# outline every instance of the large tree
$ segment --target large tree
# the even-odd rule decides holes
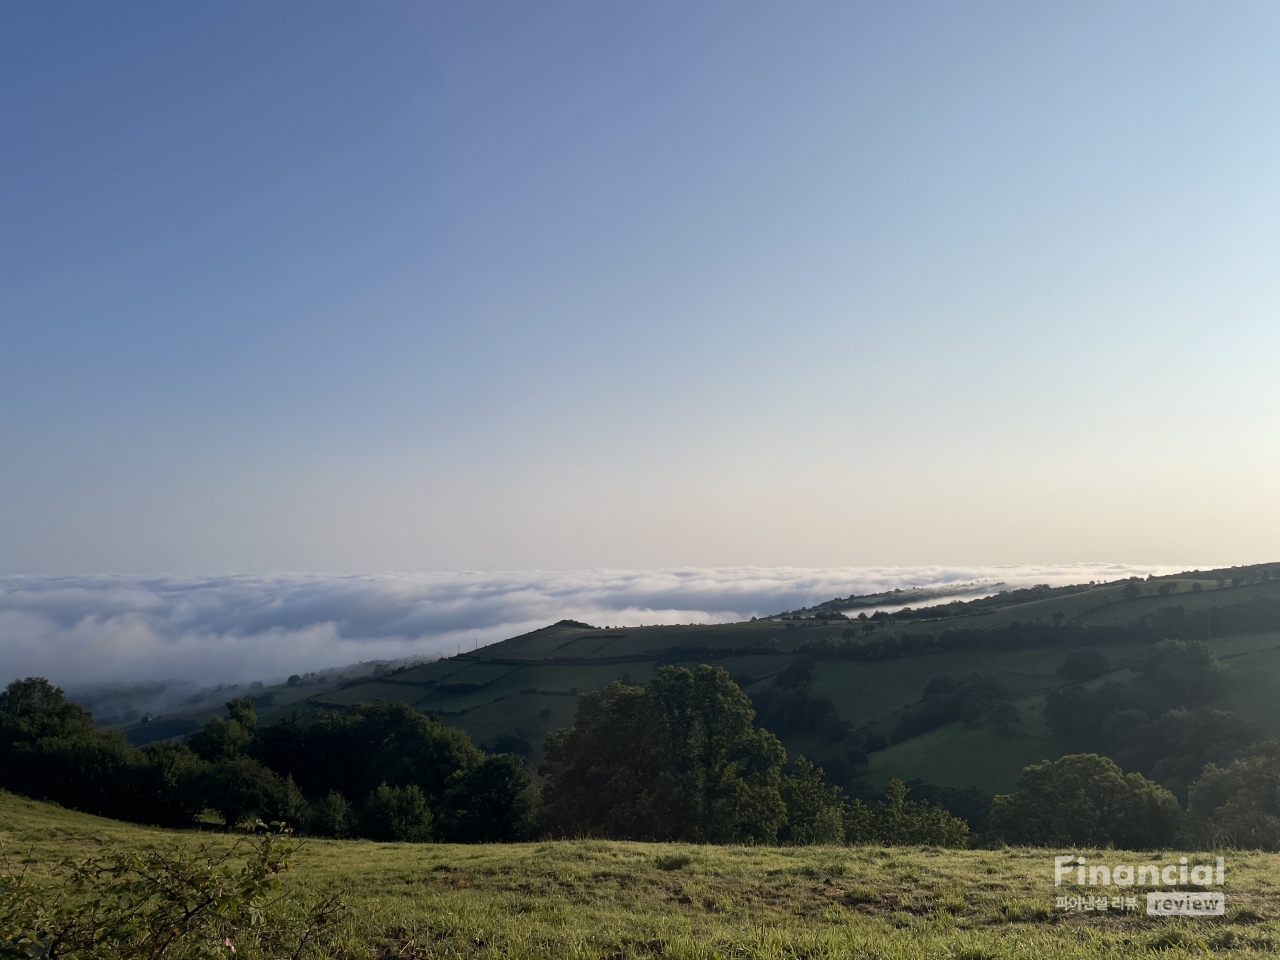
[[[644,689],[616,684],[581,697],[574,725],[549,736],[545,747],[549,821],[562,834],[714,842],[772,842],[786,819],[786,808],[779,791],[785,751],[773,733],[755,728],[751,702],[723,669],[703,665],[694,670],[665,666]]]
[[[1125,774],[1112,760],[1093,754],[1075,754],[1029,766],[1023,770],[1013,794],[995,797],[989,820],[992,834],[1014,844],[1114,846],[1132,849],[1156,848],[1172,844],[1180,829],[1183,814],[1172,792],[1136,773]]]

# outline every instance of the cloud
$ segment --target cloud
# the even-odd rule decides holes
[[[255,679],[276,680],[291,674],[375,659],[433,656],[498,641],[567,617],[602,625],[728,622],[793,609],[831,598],[907,587],[979,581],[1017,586],[1038,583],[1064,584],[1176,571],[1170,567],[1080,564],[1051,566],[875,568],[729,568],[539,572],[457,572],[336,576],[287,574],[210,577],[0,577],[0,683],[17,676],[42,675],[66,686],[176,679],[204,686]]]

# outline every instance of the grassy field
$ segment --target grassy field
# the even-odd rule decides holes
[[[1052,850],[947,851],[927,848],[752,848],[581,841],[475,846],[391,844],[309,840],[285,888],[298,897],[340,889],[351,910],[342,931],[342,956],[376,958],[779,958],[1025,958],[1126,957],[1158,950],[1163,956],[1243,956],[1273,952],[1280,941],[1280,855],[1227,854],[1227,917],[1189,921],[1149,918],[1144,912],[1099,914],[1058,910],[1054,898],[1079,889],[1052,886]],[[232,842],[226,835],[182,833],[130,826],[0,793],[0,836],[11,869],[23,863],[40,876],[62,859],[130,847]],[[1101,862],[1167,862],[1178,853],[1130,855],[1110,851],[1096,855]]]

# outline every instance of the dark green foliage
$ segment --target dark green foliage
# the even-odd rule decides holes
[[[350,800],[363,798],[384,782],[392,786],[416,785],[433,804],[439,802],[453,773],[480,763],[484,754],[473,745],[465,733],[402,703],[357,703],[344,713],[323,712],[304,730],[291,721],[275,740],[271,763],[278,773],[291,773],[306,796],[319,796],[335,789]],[[281,751],[282,745],[296,743],[292,750]]]
[[[206,805],[205,800],[192,786],[205,765],[186,745],[160,742],[147,745],[140,751],[145,760],[145,765],[130,792],[130,812],[120,818],[146,823],[171,827],[187,827]]]
[[[130,742],[139,747],[158,741],[185,735],[197,729],[200,725],[194,718],[187,716],[150,719],[127,731],[127,736]]]
[[[350,809],[375,799],[381,811],[372,820],[362,811],[346,815],[346,822],[356,822],[362,831],[377,823],[378,837],[390,838],[388,803],[408,803],[407,796],[422,796],[440,838],[464,842],[525,839],[534,836],[540,809],[538,789],[519,761],[507,754],[487,755],[474,746],[465,733],[402,703],[358,703],[344,713],[322,712],[308,728],[295,716],[261,729],[250,751],[278,773],[292,774],[303,794],[312,798],[310,826],[326,822],[316,805],[322,797],[341,796]],[[332,836],[337,827],[313,827]],[[415,837],[423,836],[420,825],[411,831]],[[417,794],[395,793],[412,788]]]
[[[236,757],[242,754],[254,739],[257,723],[253,702],[246,698],[236,698],[227,703],[230,718],[215,717],[203,726],[189,734],[186,739],[188,746],[202,759],[212,762]]]
[[[1189,785],[1200,777],[1202,771],[1209,762],[1224,767],[1242,753],[1257,737],[1256,729],[1236,715],[1222,711],[1174,709],[1149,721],[1143,716],[1132,716],[1132,722],[1126,722],[1130,715],[1123,712],[1112,717],[1112,748],[1108,751],[1124,769],[1143,773],[1170,789],[1184,803],[1187,798]]]
[[[1071,682],[1081,682],[1097,678],[1109,672],[1110,666],[1108,659],[1101,651],[1093,647],[1079,648],[1069,654],[1057,669],[1057,675]]]
[[[751,696],[751,702],[756,714],[757,725],[779,736],[787,736],[803,732],[816,731],[829,742],[839,742],[849,734],[848,725],[841,720],[833,703],[827,698],[814,697],[807,684],[801,684],[789,689],[766,687]]]
[[[1154,645],[1135,666],[1138,678],[1129,684],[1111,680],[1094,690],[1072,685],[1045,692],[1045,718],[1052,732],[1079,750],[1106,753],[1126,768],[1153,778],[1185,800],[1188,787],[1207,762],[1227,763],[1257,737],[1253,727],[1228,712],[1189,709],[1218,693],[1217,663],[1210,648],[1202,642],[1166,640]]]
[[[976,674],[971,675],[957,682],[948,676],[934,678],[924,687],[921,704],[905,712],[890,736],[892,742],[899,742],[957,720],[973,724],[985,719],[996,705],[1007,699],[1006,690],[993,678]],[[1007,726],[1009,718],[1004,716],[1003,721]]]
[[[821,768],[817,768],[804,757],[799,756],[781,780],[780,793],[786,809],[786,822],[779,831],[778,840],[783,843],[804,844],[822,844],[841,843],[844,839],[844,815],[845,805],[839,788],[827,785]]]
[[[415,785],[404,787],[390,787],[383,782],[366,799],[361,809],[360,820],[362,835],[378,841],[425,842],[430,841],[433,818],[424,793]]]
[[[967,822],[972,832],[981,833],[985,831],[993,797],[974,787],[960,788],[930,783],[918,778],[905,782],[909,795],[913,800],[940,808]]]
[[[1255,747],[1226,767],[1208,766],[1199,781],[1190,788],[1188,833],[1193,841],[1207,846],[1280,851],[1280,742],[1270,741]]]
[[[859,628],[850,627],[843,632],[844,642],[811,644],[805,650],[817,659],[876,661],[940,653],[979,650],[1016,650],[1049,647],[1073,648],[1144,644],[1173,638],[1207,636],[1211,626],[1214,636],[1280,630],[1280,600],[1265,595],[1226,607],[1188,611],[1180,606],[1167,607],[1124,624],[1056,623],[1049,621],[1012,622],[998,627],[952,627],[938,634],[904,633],[869,637]],[[888,624],[900,615],[887,615],[883,622]],[[929,612],[931,616],[943,615],[942,610]]]
[[[303,753],[307,748],[307,728],[296,712],[272,724],[258,728],[248,753],[271,769],[289,774],[302,760]]]
[[[1194,705],[1219,694],[1222,689],[1216,678],[1217,662],[1210,647],[1201,641],[1187,641],[1167,639],[1154,645],[1140,663],[1140,673],[1158,702],[1174,706]]]
[[[888,748],[888,740],[870,727],[863,727],[848,733],[838,745],[838,753],[823,761],[829,781],[848,790],[856,781],[861,772],[866,768],[871,753]]]
[[[121,736],[90,734],[79,737],[50,737],[15,747],[8,767],[6,781],[10,788],[35,796],[53,800],[63,805],[109,817],[126,818],[135,804],[134,789],[145,773],[145,757]]]
[[[66,701],[62,691],[40,677],[13,681],[0,696],[0,785],[13,790],[105,816],[128,818],[141,813],[162,823],[156,814],[172,805],[183,806],[160,768],[153,768],[152,759],[161,755],[140,752],[118,734],[99,734],[93,729],[91,716],[77,705]]]
[[[804,682],[808,682],[811,678],[813,670],[813,660],[806,654],[802,654],[787,667],[776,675],[773,681],[773,686],[785,689],[793,688]]]
[[[500,735],[490,744],[485,748],[487,752],[503,754],[509,754],[526,758],[532,755],[534,751],[534,747],[525,737],[518,733],[505,733]],[[624,677],[623,684],[627,682]]]
[[[581,698],[575,726],[550,736],[546,744],[549,817],[558,833],[626,838],[734,842],[830,843],[843,841],[965,846],[969,826],[944,810],[908,801],[900,782],[880,805],[846,804],[839,789],[827,783],[822,770],[801,756],[784,775],[779,775],[786,753],[769,731],[754,728],[749,702],[724,671],[703,665],[696,672],[667,667],[643,690],[616,684]]]
[[[541,795],[518,758],[508,753],[485,756],[479,764],[455,774],[445,792],[440,807],[438,834],[441,840],[453,842],[488,842],[532,839],[541,815]]]
[[[290,789],[290,783],[259,763],[247,757],[240,756],[222,759],[202,766],[190,784],[204,805],[219,811],[228,828],[257,821],[282,821],[296,824],[303,805],[300,795]]]
[[[990,705],[979,719],[983,719],[991,726],[1002,733],[1007,732],[1009,727],[1021,721],[1021,714],[1015,705],[1007,700],[1001,700]]]
[[[541,770],[549,779],[547,802],[550,824],[560,834],[712,842],[769,842],[786,819],[779,788],[785,752],[773,734],[755,727],[750,702],[723,669],[702,665],[695,671],[665,666],[645,688],[626,687],[617,682],[580,698],[574,726],[549,735],[544,751],[548,763]]]
[[[383,838],[427,839],[437,814],[443,834],[458,841],[523,839],[533,836],[540,811],[539,790],[517,759],[509,755],[484,755],[462,732],[401,704],[358,704],[345,714],[323,714],[308,728],[296,716],[260,729],[250,699],[228,702],[228,718],[217,717],[187,737],[192,746],[157,742],[140,750],[119,735],[94,732],[90,717],[44,680],[15,681],[0,697],[0,786],[92,813],[167,826],[186,827],[204,810],[215,810],[229,828],[259,820],[288,822],[316,835],[344,836],[367,824]],[[355,809],[372,801],[375,809]]]
[[[331,790],[327,795],[311,801],[302,812],[300,825],[302,832],[308,835],[335,838],[347,837],[355,831],[351,806],[341,794]]]
[[[286,835],[267,833],[216,852],[205,847],[104,854],[61,865],[52,887],[38,883],[29,873],[0,872],[0,924],[4,937],[0,952],[4,957],[56,957],[68,960],[102,960],[106,958],[147,958],[151,960],[200,960],[215,956],[256,958],[332,955],[334,926],[345,910],[337,898],[314,904],[300,912],[285,909],[279,875],[289,869],[294,847]]]
[[[13,750],[25,746],[29,747],[45,739],[84,740],[93,734],[92,716],[77,704],[67,701],[62,690],[53,686],[44,678],[30,677],[13,681],[0,696],[0,763],[8,762]]]
[[[1172,845],[1182,824],[1182,812],[1173,794],[1137,773],[1125,774],[1111,759],[1092,754],[1077,754],[1025,767],[1013,794],[994,798],[988,823],[991,834],[1011,844],[1115,846],[1131,849],[1150,849]]]
[[[884,799],[872,807],[857,799],[846,808],[844,819],[848,843],[871,843],[887,845],[928,845],[963,848],[968,845],[969,827],[965,821],[953,816],[944,809],[907,799],[907,787],[896,778],[889,782]]]

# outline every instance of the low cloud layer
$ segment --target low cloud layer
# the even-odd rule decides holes
[[[1175,568],[1085,564],[1056,566],[882,568],[739,568],[486,573],[470,572],[340,576],[281,575],[192,578],[164,577],[0,577],[0,683],[17,676],[42,675],[68,687],[177,678],[203,686],[256,679],[270,682],[292,674],[368,660],[434,656],[502,640],[566,617],[602,625],[729,622],[796,608],[836,597],[900,588],[979,581],[1019,586],[1040,583],[1062,584],[1170,572]]]

